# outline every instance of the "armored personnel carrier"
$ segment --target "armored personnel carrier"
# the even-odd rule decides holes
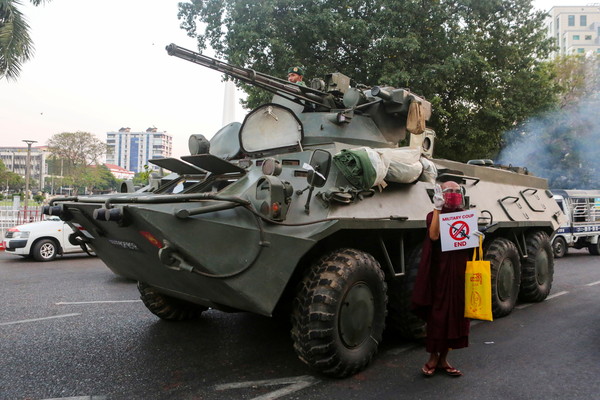
[[[463,185],[467,209],[478,211],[480,228],[486,228],[485,258],[491,261],[493,281],[493,313],[497,318],[509,314],[517,301],[541,301],[550,293],[553,276],[553,254],[549,239],[563,218],[545,180],[526,174],[495,168],[486,162],[477,165],[432,158],[435,134],[424,126],[431,114],[430,102],[406,89],[389,87],[354,87],[349,78],[336,72],[303,87],[250,69],[237,67],[172,44],[167,47],[169,54],[222,72],[238,80],[273,92],[273,101],[249,112],[242,123],[232,123],[222,128],[208,141],[198,135],[190,137],[190,156],[152,160],[154,164],[173,172],[140,191],[98,196],[80,196],[55,199],[45,211],[79,226],[77,240],[87,241],[112,272],[137,280],[142,300],[151,312],[166,320],[196,319],[209,308],[230,312],[246,311],[268,316],[279,314],[291,316],[291,334],[298,357],[312,368],[330,376],[345,377],[365,369],[377,351],[385,326],[408,338],[422,335],[424,323],[410,313],[408,307],[426,228],[425,217],[431,211],[434,181],[453,180]]]

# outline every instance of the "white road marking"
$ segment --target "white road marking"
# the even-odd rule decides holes
[[[56,398],[46,399],[42,399],[45,400],[107,400],[107,396],[80,396],[78,397]]]
[[[47,317],[32,319],[23,320],[10,322],[0,323],[0,326],[9,325],[19,324],[24,323],[41,321],[46,320],[59,318],[63,318],[82,315],[79,313],[75,313],[71,314],[57,315],[55,316]]]
[[[59,302],[54,304],[57,305],[69,305],[88,304],[93,304],[114,303],[126,303],[141,302],[141,300],[120,300],[118,301],[93,301],[73,302]]]
[[[409,344],[411,345],[406,345],[386,351],[386,354],[397,355],[407,351],[415,348],[418,346],[415,344]]]
[[[556,293],[552,295],[548,296],[547,297],[545,300],[546,301],[569,293],[568,291],[562,291],[557,293]]]
[[[591,283],[585,285],[587,286],[592,286],[600,284],[600,281],[595,281],[597,282],[593,282]]]
[[[545,301],[570,293],[567,291],[562,291],[546,297]],[[513,308],[517,309],[523,309],[531,306],[535,304],[536,303],[526,303],[524,304],[519,305]]]
[[[284,385],[288,385],[288,386],[266,394],[250,399],[251,400],[274,400],[306,388],[321,381],[309,375],[305,375],[303,376],[268,380],[250,381],[216,385],[215,389],[219,391],[252,387]]]
[[[523,309],[533,305],[535,303],[524,303],[526,304],[522,304],[514,307],[516,309]]]

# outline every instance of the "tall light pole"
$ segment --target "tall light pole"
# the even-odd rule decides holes
[[[32,144],[37,142],[38,141],[28,140],[21,140],[26,143],[27,143],[28,147],[27,151],[26,168],[26,186],[25,190],[24,213],[24,217],[26,218],[28,204],[29,194],[30,169],[30,160],[31,146]]]

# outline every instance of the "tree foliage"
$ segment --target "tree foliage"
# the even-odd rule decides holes
[[[3,190],[21,190],[25,184],[25,180],[19,175],[7,169],[3,161],[0,159],[0,188]]]
[[[117,185],[117,181],[115,177],[105,165],[95,165],[93,166],[82,166],[76,175],[73,184],[76,187],[77,191],[85,194],[95,192],[93,193],[110,191],[116,189]]]
[[[100,160],[107,152],[108,146],[89,132],[65,132],[53,135],[46,143],[52,156],[48,163],[49,171],[52,175],[62,175],[61,185],[73,186],[76,192],[88,193],[94,191],[103,191],[117,188],[117,181],[107,167],[100,165]]]
[[[600,74],[599,72],[600,64],[598,56],[567,55],[558,57],[551,62],[555,72],[557,82],[561,89],[561,95],[559,104],[560,108],[569,107],[575,104],[597,95],[600,88]]]
[[[48,147],[53,156],[62,159],[71,167],[84,166],[94,164],[98,164],[98,162],[106,153],[108,149],[107,145],[90,133],[77,131],[73,133],[65,132],[53,135],[47,142]]]
[[[366,85],[386,84],[397,87],[407,87],[430,100],[434,106],[434,112],[429,124],[437,132],[436,155],[461,160],[492,156],[500,148],[502,132],[527,118],[552,106],[556,100],[557,87],[553,79],[552,70],[539,60],[549,55],[551,45],[542,26],[545,14],[532,10],[531,0],[406,0],[402,1],[392,0],[267,0],[260,2],[245,0],[190,0],[180,4],[179,18],[189,35],[197,37],[199,49],[213,48],[218,56],[232,63],[283,77],[289,65],[304,65],[308,71],[305,78],[320,77],[327,73],[339,71]],[[254,88],[244,88],[249,93],[246,105],[253,107],[265,100],[265,95]]]
[[[24,16],[19,9],[20,2],[16,0],[0,0],[0,79],[4,78],[16,80],[20,72],[23,63],[29,60],[33,53],[33,43],[29,34],[29,26]],[[44,2],[44,0],[31,0],[31,3],[36,6]]]
[[[147,163],[145,166],[144,164],[144,171],[139,172],[135,174],[132,180],[134,184],[135,185],[146,186],[149,182],[150,177],[152,173],[152,171]]]

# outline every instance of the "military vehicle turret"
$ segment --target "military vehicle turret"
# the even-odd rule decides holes
[[[405,88],[352,86],[349,78],[337,72],[304,87],[249,69],[237,67],[172,44],[167,47],[169,54],[222,72],[236,79],[274,93],[273,101],[249,112],[242,123],[227,124],[208,141],[198,135],[190,137],[190,156],[152,160],[153,164],[173,172],[142,190],[112,195],[67,197],[53,200],[46,212],[83,227],[77,231],[81,240],[87,241],[112,271],[137,280],[143,303],[158,317],[169,320],[197,318],[208,308],[230,312],[245,311],[269,316],[280,314],[291,316],[291,334],[298,357],[314,369],[330,376],[344,377],[365,369],[376,353],[385,326],[408,338],[421,335],[424,324],[409,312],[408,306],[425,232],[425,217],[432,207],[434,180],[455,180],[464,186],[467,209],[478,210],[480,228],[486,227],[485,258],[491,261],[493,280],[493,310],[496,318],[510,313],[517,300],[541,301],[550,293],[553,276],[553,255],[549,239],[563,217],[543,178],[491,166],[489,162],[469,164],[432,158],[436,133],[424,127],[431,114],[431,103]]]

